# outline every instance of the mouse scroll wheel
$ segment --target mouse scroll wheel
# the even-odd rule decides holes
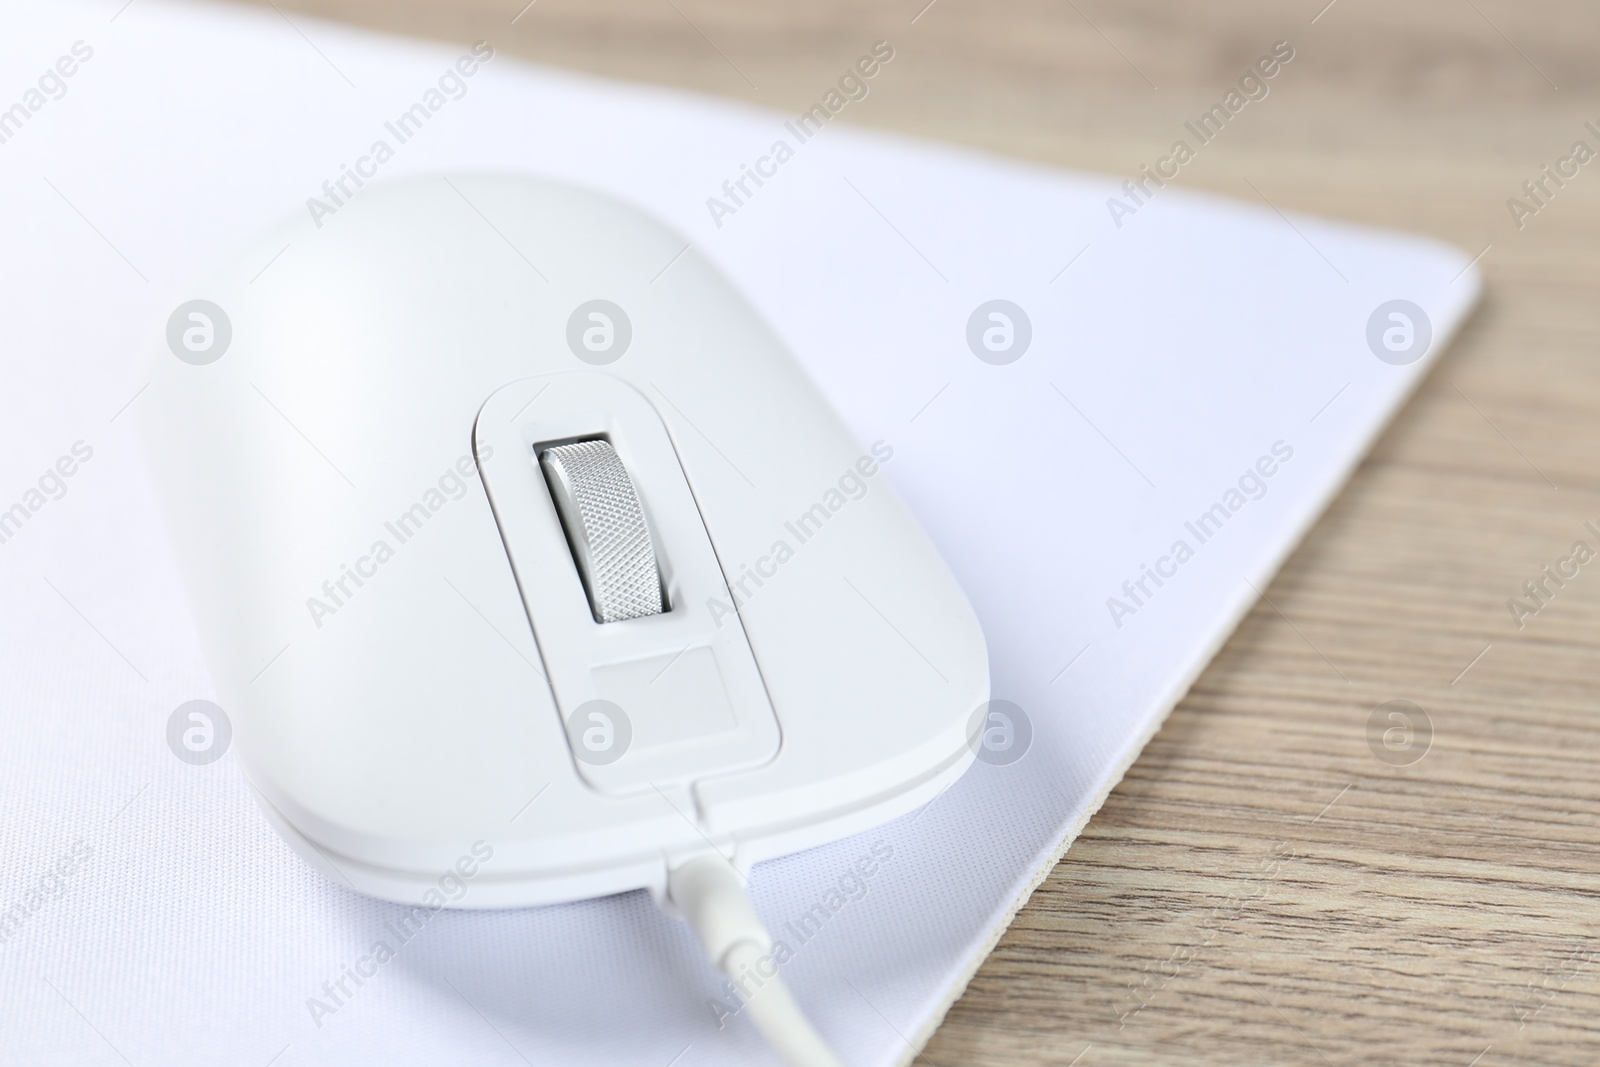
[[[606,623],[659,614],[665,610],[661,575],[640,500],[626,469],[613,447],[606,440],[589,440],[546,448],[538,456],[596,621]]]

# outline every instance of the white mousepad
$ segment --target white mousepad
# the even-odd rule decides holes
[[[986,627],[1000,708],[982,762],[924,810],[869,834],[756,868],[752,888],[761,915],[794,952],[783,973],[821,1030],[854,1066],[907,1063],[1015,913],[1321,512],[1473,304],[1480,279],[1463,254],[1435,243],[1149,185],[1136,204],[1111,180],[845,128],[876,92],[896,92],[894,58],[879,59],[864,101],[816,89],[827,123],[536,68],[501,53],[466,76],[451,72],[470,47],[403,42],[280,12],[155,1],[28,2],[0,12],[0,186],[8,209],[0,255],[0,313],[7,331],[0,405],[0,967],[0,1064],[545,1064],[705,1067],[776,1062],[691,938],[641,894],[517,912],[440,912],[403,939],[391,925],[400,907],[357,896],[313,874],[267,826],[232,758],[197,766],[174,757],[166,725],[179,704],[212,695],[125,413],[140,397],[139,356],[205,263],[282,214],[335,208],[340,183],[458,170],[518,170],[596,186],[656,213],[722,266],[799,355],[863,441],[892,443],[888,472],[963,581]]]

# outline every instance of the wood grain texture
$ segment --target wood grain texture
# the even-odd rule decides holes
[[[898,54],[847,120],[1062,165],[1133,175],[1279,38],[1298,53],[1262,100],[1182,172],[1182,184],[1299,210],[1432,234],[1477,254],[1488,279],[1486,302],[1336,502],[1010,929],[920,1059],[940,1067],[1039,1064],[1594,1064],[1600,1057],[1600,679],[1600,563],[1585,569],[1519,631],[1505,602],[1600,521],[1600,162],[1587,167],[1519,230],[1505,204],[1522,186],[1600,123],[1600,8],[1584,0],[1457,0],[1159,3],[1154,0],[947,0],[862,4],[833,0],[539,0],[512,23],[524,0],[280,0],[280,7],[416,36],[492,40],[503,52],[606,76],[703,90],[789,111],[804,109],[875,39],[892,40]],[[1374,706],[1401,697],[1425,707],[1435,728],[1431,751],[1413,766],[1390,768],[1369,751],[1366,728]]]

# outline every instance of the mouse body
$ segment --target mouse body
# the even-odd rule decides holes
[[[150,471],[234,747],[268,819],[299,853],[339,885],[413,904],[470,866],[470,891],[443,903],[473,908],[540,904],[645,888],[660,894],[675,860],[713,845],[745,866],[857,833],[930,801],[970,764],[972,724],[989,694],[988,651],[967,597],[887,480],[894,441],[857,442],[774,334],[690,242],[631,207],[589,191],[517,176],[455,175],[368,186],[328,217],[290,219],[229,256],[199,281],[151,349],[151,384],[138,412]]]

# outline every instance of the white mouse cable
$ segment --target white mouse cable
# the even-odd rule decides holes
[[[758,917],[733,866],[718,853],[704,853],[683,864],[668,874],[667,902],[687,921],[701,942],[709,960],[738,985],[757,1028],[790,1067],[845,1067],[810,1023],[772,965],[770,977],[761,970],[761,960],[769,960],[773,941]],[[746,990],[746,980],[755,982],[754,990]]]

